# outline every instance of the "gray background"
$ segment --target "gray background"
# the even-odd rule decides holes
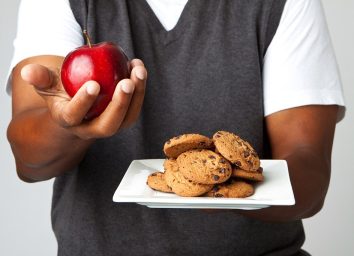
[[[353,170],[354,162],[354,142],[353,138],[354,124],[353,116],[354,106],[354,90],[352,85],[354,81],[354,0],[322,0],[325,10],[342,77],[347,105],[346,118],[337,127],[334,145],[332,176],[330,187],[325,205],[321,212],[314,217],[304,221],[307,238],[305,248],[314,255],[328,256],[337,255],[354,255],[354,202],[352,198],[354,194],[354,174]],[[11,104],[10,97],[6,95],[5,90],[0,88],[0,100],[1,104],[0,113],[0,180],[0,255],[9,256],[25,255],[29,256],[56,255],[56,244],[54,236],[51,230],[50,217],[50,209],[52,181],[33,184],[26,184],[17,179],[14,162],[9,145],[6,138],[6,129],[11,116]],[[15,35],[17,12],[19,0],[6,1],[0,0],[0,83],[4,89],[9,64],[12,54],[12,41]]]

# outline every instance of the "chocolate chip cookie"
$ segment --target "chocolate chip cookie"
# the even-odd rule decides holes
[[[178,167],[177,163],[175,159],[165,159],[164,163],[163,161],[163,166],[165,171],[169,169],[173,171],[178,171]]]
[[[176,171],[176,166],[172,167],[165,170],[165,179],[168,186],[171,187],[172,191],[176,194],[180,196],[187,197],[194,197],[199,196],[204,194],[212,189],[213,185],[201,184],[199,184],[185,178],[179,170]]]
[[[240,181],[232,181],[225,183],[216,185],[205,195],[208,197],[216,197],[221,198],[219,197],[226,198],[243,198],[248,197],[254,194],[254,189],[252,185],[247,183],[248,182]]]
[[[213,139],[216,150],[219,153],[232,163],[242,169],[248,171],[257,171],[260,166],[260,160],[257,153],[249,143],[238,136],[230,132],[224,131],[218,131],[213,135]]]
[[[262,173],[262,168],[260,167],[256,172],[252,171],[246,171],[241,169],[237,167],[233,167],[232,172],[232,177],[245,179],[248,180],[252,181],[261,182],[264,180],[264,177]]]
[[[163,192],[172,193],[172,189],[167,185],[165,178],[165,174],[161,172],[155,172],[151,174],[150,174],[147,179],[147,185],[151,188],[155,190]]]
[[[230,162],[220,155],[210,150],[204,149],[198,150],[191,150],[183,153],[179,155],[177,159],[177,163],[179,167],[180,172],[188,179],[193,181],[193,182],[205,184],[214,184],[221,183],[225,181],[230,178],[232,171]]]
[[[164,144],[164,146],[163,150],[166,156],[170,158],[177,158],[180,154],[189,150],[196,149],[207,149],[213,147],[213,140],[205,136],[198,134],[184,134],[170,139]]]

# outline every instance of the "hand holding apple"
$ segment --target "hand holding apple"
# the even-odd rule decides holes
[[[70,136],[74,136],[84,140],[109,137],[118,132],[121,128],[130,126],[137,120],[144,100],[147,72],[143,62],[138,59],[129,60],[129,66],[131,70],[129,78],[121,80],[118,84],[114,92],[112,99],[101,115],[89,121],[84,121],[87,113],[96,100],[101,86],[95,81],[86,82],[77,92],[73,97],[69,96],[64,89],[60,79],[60,69],[65,57],[51,56],[42,56],[31,59],[26,63],[21,70],[21,77],[28,85],[32,87],[37,94],[29,93],[28,97],[41,97],[44,104],[39,111],[48,113],[52,120],[51,122],[60,126],[62,131],[67,132]],[[35,101],[41,102],[39,98]]]
[[[123,51],[119,46],[109,42],[104,42],[97,44],[91,45],[90,39],[85,30],[84,33],[89,44],[78,48],[68,54],[64,60],[61,70],[61,80],[66,91],[72,98],[87,81],[96,81],[100,86],[100,92],[95,102],[84,118],[90,120],[100,115],[105,109],[111,100],[116,87],[119,81],[126,78],[129,78],[129,64],[128,59]]]

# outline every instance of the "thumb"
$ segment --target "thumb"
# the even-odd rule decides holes
[[[22,79],[36,87],[36,89],[43,90],[48,89],[52,87],[57,76],[55,73],[48,68],[44,66],[37,64],[28,64],[21,69],[21,75]]]

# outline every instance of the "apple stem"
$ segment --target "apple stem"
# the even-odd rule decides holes
[[[92,48],[92,46],[91,41],[86,29],[84,29],[83,32],[84,35],[90,48]]]

